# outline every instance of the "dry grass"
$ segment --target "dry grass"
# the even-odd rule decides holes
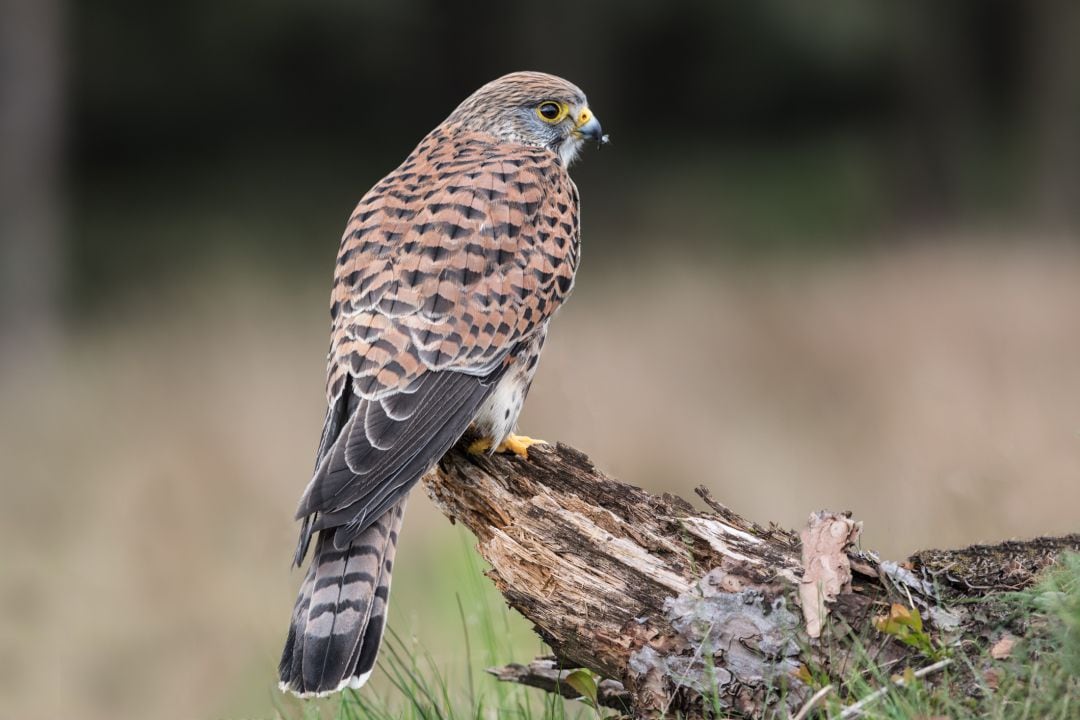
[[[663,265],[646,277],[644,263],[604,270],[587,259],[575,299],[558,319],[523,421],[528,433],[574,443],[621,478],[655,489],[686,493],[697,482],[754,519],[798,525],[809,511],[823,507],[851,509],[866,522],[865,544],[896,556],[921,547],[1078,529],[1080,519],[1080,253],[1056,245],[996,250],[923,248],[825,264],[749,269],[702,265]],[[1,541],[6,549],[0,570],[0,718],[180,718],[272,715],[273,669],[299,576],[287,570],[294,537],[291,513],[309,470],[319,423],[325,326],[322,284],[296,295],[254,280],[241,289],[203,278],[198,285],[173,289],[168,302],[125,311],[69,339],[61,358],[0,377]],[[455,660],[455,578],[446,558],[459,552],[448,527],[419,495],[411,504],[395,591],[396,626],[417,632],[438,657]]]

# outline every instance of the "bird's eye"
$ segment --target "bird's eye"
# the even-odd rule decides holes
[[[567,110],[562,104],[551,101],[546,101],[537,106],[536,111],[541,118],[550,123],[557,122],[565,117]]]

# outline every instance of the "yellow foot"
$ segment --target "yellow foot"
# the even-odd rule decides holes
[[[547,444],[546,441],[525,436],[512,434],[497,447],[495,452],[511,452],[524,459],[528,459],[528,448],[533,445],[538,444]]]
[[[511,452],[524,459],[528,458],[528,447],[537,444],[547,444],[546,441],[519,435],[509,435],[494,451],[501,453]],[[491,450],[491,438],[481,438],[471,443],[467,449],[470,454],[478,455],[485,454]]]
[[[491,448],[492,440],[489,438],[481,438],[473,442],[468,446],[467,451],[469,454],[476,455],[483,455]]]

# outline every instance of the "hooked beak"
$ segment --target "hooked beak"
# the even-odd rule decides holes
[[[601,125],[590,109],[586,107],[581,110],[576,120],[575,127],[576,134],[590,141],[596,142],[599,146],[603,146],[609,142],[609,137],[603,133]]]

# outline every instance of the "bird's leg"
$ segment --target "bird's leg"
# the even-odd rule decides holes
[[[544,440],[532,438],[527,436],[510,434],[493,452],[504,453],[511,452],[524,459],[528,458],[528,447],[537,444],[548,444]],[[492,442],[491,438],[481,438],[471,443],[467,450],[470,454],[479,455],[486,453],[491,450]]]

